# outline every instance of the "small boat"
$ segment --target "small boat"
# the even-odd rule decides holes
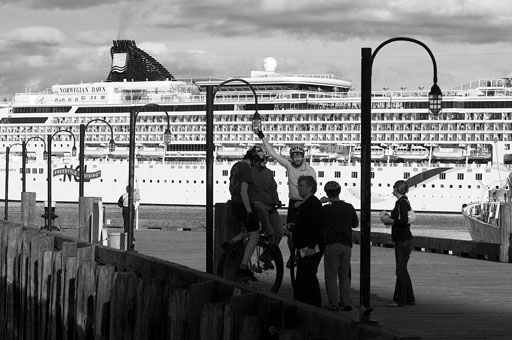
[[[429,154],[429,150],[425,147],[414,145],[408,146],[402,145],[395,148],[394,155],[397,159],[401,159],[405,161],[424,160],[428,158]]]
[[[492,157],[492,153],[489,149],[483,148],[476,148],[478,149],[472,148],[467,149],[468,153],[467,155],[469,159],[473,160],[490,161]]]
[[[484,202],[471,203],[462,207],[462,212],[466,227],[472,239],[475,241],[501,244],[501,223],[511,223],[510,219],[505,217],[510,215],[512,211],[511,194],[510,188],[512,188],[510,174],[507,180],[507,184],[502,186],[497,189],[489,189],[488,196]]]
[[[432,157],[436,160],[464,160],[464,149],[455,147],[437,147],[433,149],[432,153]]]
[[[386,156],[385,149],[381,147],[376,145],[372,145],[371,148],[371,160],[374,161],[379,161],[384,160]],[[360,146],[356,146],[353,150],[351,154],[351,158],[357,159],[361,159],[361,148]]]

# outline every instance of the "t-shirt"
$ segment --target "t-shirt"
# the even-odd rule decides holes
[[[252,183],[252,178],[251,169],[250,165],[243,161],[239,161],[232,166],[230,173],[230,178],[229,189],[231,196],[231,202],[242,202],[241,196],[240,191],[241,193],[241,183],[245,182],[249,184]]]
[[[356,212],[352,205],[343,201],[332,201],[330,204],[324,205],[322,209],[326,244],[340,243],[352,247],[352,228],[356,228],[359,224]]]
[[[279,200],[277,190],[277,185],[274,178],[272,171],[266,167],[262,168],[256,166],[252,168],[252,184],[249,188],[249,197],[251,202],[260,201],[267,205],[276,204]]]

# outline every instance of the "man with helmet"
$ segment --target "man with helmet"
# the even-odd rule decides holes
[[[262,148],[258,146],[254,146],[246,153],[242,160],[233,165],[230,172],[230,177],[229,190],[231,194],[231,206],[234,213],[237,217],[240,224],[245,225],[248,237],[248,241],[242,259],[240,266],[237,272],[237,276],[248,278],[251,274],[247,264],[259,240],[259,221],[252,209],[249,197],[249,186],[253,182],[252,175],[252,166],[261,159],[264,159],[265,154]],[[225,248],[231,244],[239,240],[244,236],[243,231],[231,240],[223,244],[222,247]]]
[[[316,181],[316,172],[311,166],[307,164],[304,157],[305,153],[304,148],[299,145],[292,146],[290,149],[290,160],[277,153],[261,130],[256,133],[263,143],[270,156],[271,156],[279,163],[286,168],[288,178],[289,200],[287,215],[287,224],[294,223],[298,212],[298,207],[302,204],[303,200],[299,194],[298,187],[298,179],[302,176],[312,176]],[[288,238],[288,245],[291,250],[291,238]],[[291,264],[289,260],[286,266],[289,268]]]
[[[352,302],[350,294],[350,267],[352,244],[352,228],[356,228],[359,224],[356,212],[352,205],[339,199],[339,195],[341,191],[340,185],[335,181],[330,181],[325,184],[324,190],[328,197],[321,197],[321,203],[328,203],[322,207],[323,220],[326,248],[324,254],[324,268],[325,282],[328,298],[328,304],[326,308],[333,311],[338,311],[340,306],[344,312],[352,310]]]

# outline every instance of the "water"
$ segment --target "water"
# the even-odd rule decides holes
[[[139,207],[139,228],[143,229],[148,228],[159,228],[163,230],[175,230],[178,228],[190,228],[193,230],[205,230],[206,226],[206,207],[178,206],[161,206],[143,205]],[[426,234],[430,235],[433,232],[435,236],[442,237],[465,238],[464,234],[467,233],[462,214],[443,214],[417,213],[418,217],[412,228],[413,234],[418,235]],[[56,210],[58,217],[56,220],[56,225],[63,228],[76,228],[78,225],[78,203],[57,203]],[[114,204],[105,204],[105,219],[107,226],[116,227],[121,227],[123,224],[121,213],[121,208]],[[20,202],[9,202],[8,211],[8,220],[15,222],[20,222]],[[382,225],[378,216],[378,212],[372,212],[371,223],[372,229],[379,231],[386,228]],[[44,221],[40,216],[44,211],[43,203],[37,203],[37,210],[36,224],[44,225]],[[281,214],[286,214],[286,210],[281,210]]]

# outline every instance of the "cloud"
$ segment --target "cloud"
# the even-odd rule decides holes
[[[419,36],[430,36],[441,41],[473,42],[477,43],[509,41],[510,33],[509,24],[512,20],[512,7],[506,2],[496,0],[482,1],[448,1],[436,0],[428,2],[415,0],[399,1],[380,1],[376,0],[358,1],[330,1],[326,0],[310,1],[284,0],[279,1],[221,0],[213,2],[208,0],[176,0],[171,2],[165,1],[154,1],[152,7],[144,12],[147,25],[200,32],[226,37],[241,36],[266,36],[285,35],[297,38],[344,41],[350,39],[385,38],[398,35]]]
[[[65,36],[59,29],[52,27],[30,26],[32,27],[28,27],[16,29],[5,35],[6,39],[10,41],[15,44],[33,44],[47,46],[56,46],[61,44],[65,40]]]
[[[11,5],[21,7],[25,7],[38,10],[43,9],[57,9],[70,10],[79,9],[90,8],[107,5],[108,4],[115,4],[121,2],[128,1],[130,0],[2,0],[2,5]]]

